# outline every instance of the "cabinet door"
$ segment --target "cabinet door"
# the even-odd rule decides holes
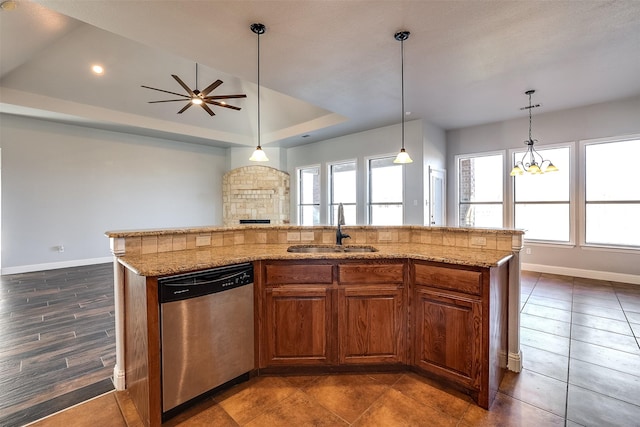
[[[265,323],[267,355],[267,365],[322,365],[332,363],[330,334],[332,330],[332,290],[325,286],[302,285],[296,286],[271,287],[266,289],[265,314]]]
[[[338,296],[338,325],[339,347],[339,363],[344,364],[405,363],[405,317],[403,307],[403,289],[395,285],[363,285],[361,286],[347,286],[340,289]]]
[[[478,390],[480,386],[480,372],[482,358],[481,349],[481,332],[482,306],[480,301],[462,294],[455,294],[425,287],[417,286],[414,292],[415,311],[414,346],[413,364],[420,368],[455,381],[465,386]]]

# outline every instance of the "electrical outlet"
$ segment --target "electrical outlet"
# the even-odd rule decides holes
[[[525,250],[525,253],[528,255],[532,254],[531,253],[531,248],[527,247]]]
[[[471,245],[476,246],[486,246],[487,242],[486,241],[486,237],[480,236],[472,236],[470,240]]]
[[[59,253],[63,253],[65,250],[65,249],[63,245],[59,245],[58,247],[57,245],[57,250]]]
[[[196,247],[205,246],[210,246],[211,244],[211,235],[203,235],[201,236],[196,236]]]

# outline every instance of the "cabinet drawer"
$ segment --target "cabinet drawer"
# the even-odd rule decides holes
[[[300,264],[267,264],[266,267],[265,283],[268,285],[277,284],[303,284],[307,283],[324,284],[332,284],[332,265]]]
[[[428,265],[414,264],[415,282],[416,285],[422,285],[474,294],[481,295],[481,279],[482,273],[478,271],[474,271]]]
[[[382,283],[389,284],[396,283],[400,284],[404,283],[404,264],[342,264],[338,266],[338,275],[340,284],[360,284],[373,283],[378,284]]]

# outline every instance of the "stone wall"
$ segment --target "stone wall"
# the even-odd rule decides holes
[[[267,166],[252,165],[238,168],[226,173],[223,178],[223,221],[225,226],[233,226],[238,225],[241,219],[268,219],[272,224],[281,225],[290,223],[289,209],[290,211],[290,179],[289,174]]]

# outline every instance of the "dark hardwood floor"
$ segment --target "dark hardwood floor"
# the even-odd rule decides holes
[[[113,389],[112,377],[115,358],[113,275],[113,265],[109,263],[97,265],[0,276],[0,426],[20,426],[101,394]]]

